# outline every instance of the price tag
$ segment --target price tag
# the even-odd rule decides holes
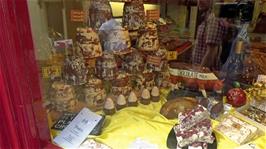
[[[177,51],[167,51],[167,60],[176,60],[177,58]]]
[[[95,114],[97,113],[92,112],[88,109],[87,108],[83,108],[79,113],[73,120],[54,140],[54,142],[60,146],[61,147],[68,149],[74,148],[78,148],[81,144],[87,137],[94,128],[100,121],[102,117],[102,116]]]
[[[60,77],[62,72],[62,70],[60,66],[47,66],[49,67],[44,67],[42,68],[42,72],[43,78],[44,78],[48,79],[46,78]]]
[[[148,56],[147,59],[147,63],[157,66],[160,66],[161,62],[161,58],[156,56]]]
[[[154,10],[148,10],[146,11],[147,17],[148,20],[153,21],[159,20],[160,16],[160,11],[156,9]]]
[[[73,47],[73,40],[71,39],[67,39],[63,40],[60,40],[54,41],[54,45],[55,49],[59,52],[71,47]]]
[[[71,9],[70,14],[71,19],[69,19],[73,22],[84,22],[85,20],[85,12],[82,10],[72,10]]]

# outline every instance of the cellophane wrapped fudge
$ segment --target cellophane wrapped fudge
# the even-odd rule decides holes
[[[233,141],[238,144],[242,144],[247,142],[250,141],[255,135],[257,131],[258,133],[258,128],[243,121],[231,115],[228,115],[227,117],[223,119],[223,121],[214,129],[216,130],[223,135],[227,137]]]

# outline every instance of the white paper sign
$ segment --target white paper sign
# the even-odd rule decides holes
[[[67,149],[71,149],[79,147],[81,144],[87,137],[93,129],[98,123],[101,119],[102,117],[93,112],[86,108],[83,108],[79,113],[73,120],[54,140],[55,143],[59,145],[59,146]]]
[[[266,75],[258,75],[257,82],[266,82]]]

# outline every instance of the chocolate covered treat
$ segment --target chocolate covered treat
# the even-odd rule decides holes
[[[104,107],[104,109],[103,110],[106,115],[112,115],[116,112],[114,103],[112,99],[108,97],[105,102]]]
[[[137,42],[137,46],[139,50],[149,52],[153,51],[157,51],[159,48],[159,43],[157,29],[156,24],[151,22],[147,22],[145,28],[141,34],[140,37]]]
[[[85,100],[90,110],[95,111],[102,110],[103,108],[106,96],[106,95],[103,84],[102,80],[98,79],[94,77],[93,78],[89,78],[84,88]]]
[[[143,0],[133,0],[130,2],[126,2],[124,5],[123,14],[123,18],[122,20],[123,26],[127,26],[129,30],[137,30],[145,25],[145,14]]]
[[[156,72],[166,71],[167,69],[167,65],[168,67],[167,62],[168,62],[167,59],[167,49],[160,47],[158,51],[148,54],[147,63],[147,65],[146,63],[148,69],[151,69]]]
[[[193,109],[179,114],[178,118],[180,123],[178,125],[174,126],[174,131],[176,136],[177,144],[178,147],[184,147],[189,146],[190,148],[192,144],[199,143],[199,142],[212,144],[213,143],[215,139],[212,134],[211,121],[208,114],[206,109],[203,106],[199,105],[197,107]]]
[[[128,98],[128,106],[135,107],[133,106],[138,106],[138,99],[134,91],[131,91]]]
[[[104,52],[105,51],[113,52],[114,54],[121,55],[127,54],[132,52],[131,43],[129,33],[127,29],[128,28],[123,28],[120,24],[113,19],[103,24],[99,31],[99,35],[101,40],[102,47],[104,48]]]
[[[64,65],[64,78],[66,81],[68,83],[72,85],[81,85],[86,83],[87,79],[87,75],[88,71],[85,65],[85,63],[83,59],[83,57],[75,56],[70,56],[66,58]]]
[[[116,104],[117,110],[120,110],[126,107],[127,105],[126,99],[124,95],[120,94],[117,99],[117,103]]]
[[[155,102],[159,102],[160,100],[160,92],[158,87],[154,86],[151,92],[151,101]]]
[[[174,129],[176,136],[177,142],[180,147],[189,146],[187,145],[191,144],[195,142],[198,142],[213,143],[214,139],[213,135],[212,137],[211,121],[209,119],[205,119],[195,124],[192,128],[185,130],[181,130],[179,129],[178,125],[174,127]]]
[[[145,89],[142,91],[140,103],[146,105],[150,104],[151,96],[150,95],[150,91],[147,89]]]
[[[63,82],[54,82],[52,85],[52,89],[50,97],[51,97],[51,102],[54,107],[55,107],[56,111],[61,112],[73,112],[77,104],[77,100],[75,97],[75,92],[73,86],[66,84]]]
[[[150,91],[151,91],[155,84],[154,77],[155,79],[155,74],[154,73],[151,69],[147,69],[143,71],[143,74],[142,74],[145,80],[144,83],[145,88],[146,88]]]
[[[112,93],[117,96],[121,94],[126,95],[128,95],[130,92],[132,88],[131,87],[130,82],[130,78],[129,74],[123,71],[120,71],[116,74],[118,74],[116,78],[112,81]]]
[[[127,55],[125,55],[125,56],[122,63],[122,69],[132,74],[137,74],[135,73],[142,72],[144,70],[144,66],[145,66],[143,57],[141,53],[137,50],[135,50],[137,49],[133,50],[133,52]]]
[[[104,80],[111,80],[115,79],[117,71],[117,65],[114,55],[112,53],[104,52],[102,57],[98,58],[97,57],[96,64],[96,73],[97,77],[98,77]]]
[[[190,128],[197,123],[203,120],[204,119],[209,118],[210,115],[209,114],[206,108],[200,105],[197,106],[197,107],[189,111],[184,112],[180,113],[179,112],[178,119],[180,123],[181,124],[177,126],[181,128],[178,129],[182,131],[185,130],[186,130]]]
[[[80,50],[82,53],[85,60],[86,60],[102,56],[102,49],[99,38],[98,34],[91,28],[77,28],[77,36],[76,34],[77,45]]]
[[[112,18],[112,10],[110,4],[108,0],[92,0],[90,8],[88,12],[89,15],[88,24],[95,29],[99,29],[103,23],[105,23],[107,21]]]

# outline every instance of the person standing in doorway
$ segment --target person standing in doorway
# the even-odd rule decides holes
[[[203,21],[201,23],[198,27],[197,32],[195,45],[192,56],[192,63],[201,65],[201,66],[210,68],[211,70],[215,70],[219,69],[220,63],[221,43],[222,45],[223,38],[226,34],[227,26],[227,22],[222,19],[219,19],[215,17],[214,13],[212,13],[213,0],[197,0],[198,4],[198,7]]]

